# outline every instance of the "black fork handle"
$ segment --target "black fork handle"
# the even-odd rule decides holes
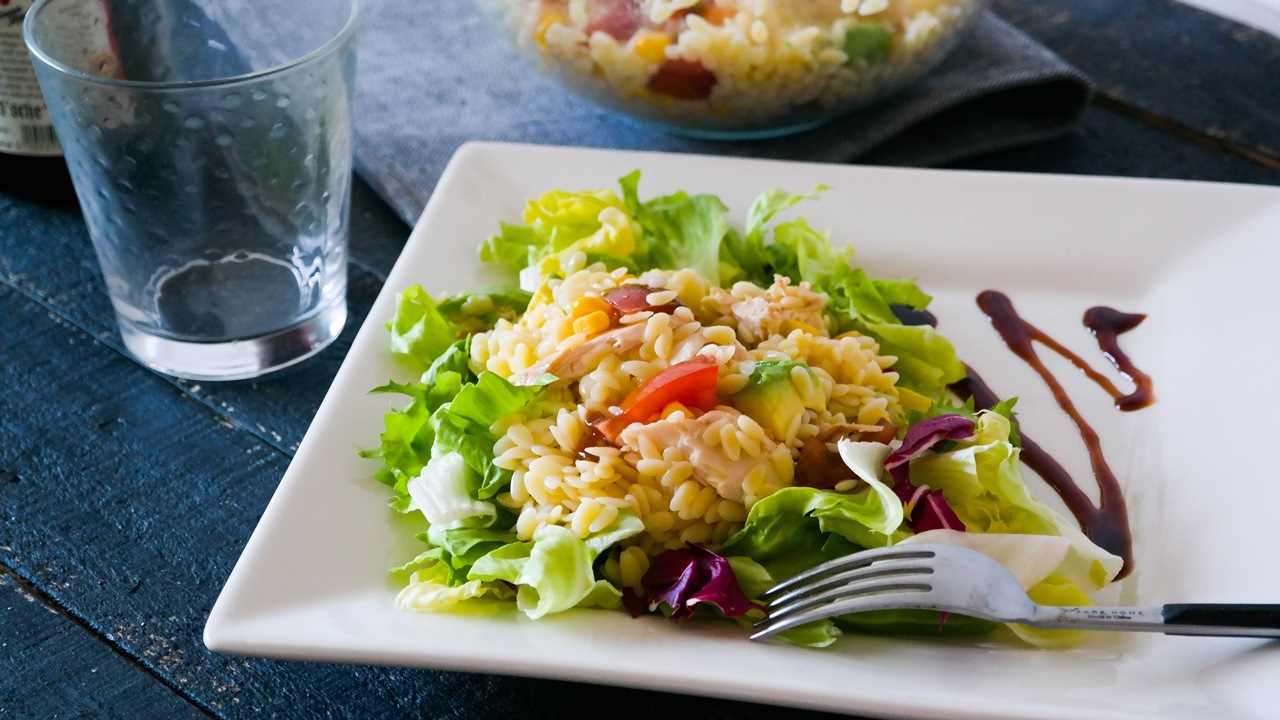
[[[1280,638],[1280,604],[1165,604],[1161,610],[1166,635],[1211,635],[1233,637],[1259,637]]]

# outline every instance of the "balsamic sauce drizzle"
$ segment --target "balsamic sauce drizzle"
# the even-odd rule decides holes
[[[1136,389],[1130,394],[1123,393],[1107,378],[1096,371],[1083,359],[1019,316],[1008,297],[996,291],[988,290],[978,294],[977,302],[1007,346],[1034,369],[1049,387],[1059,405],[1075,424],[1088,451],[1092,470],[1099,489],[1099,502],[1096,506],[1062,466],[1034,441],[1022,433],[1022,460],[1061,497],[1090,539],[1104,549],[1123,558],[1125,564],[1117,577],[1125,577],[1132,569],[1132,541],[1126,504],[1117,479],[1103,455],[1099,436],[1080,413],[1062,386],[1040,359],[1034,345],[1040,343],[1069,361],[1112,397],[1118,409],[1132,412],[1155,402],[1151,378],[1139,370],[1119,347],[1118,336],[1136,327],[1145,319],[1145,315],[1123,313],[1107,307],[1093,307],[1084,314],[1084,324],[1097,338],[1100,349],[1124,376],[1134,382]],[[952,388],[965,399],[972,397],[977,408],[989,408],[999,401],[997,394],[970,368],[966,367],[969,376]]]

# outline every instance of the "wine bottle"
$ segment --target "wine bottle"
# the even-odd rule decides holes
[[[22,23],[34,0],[0,0],[0,193],[29,199],[62,204],[74,198],[69,174],[22,35]]]

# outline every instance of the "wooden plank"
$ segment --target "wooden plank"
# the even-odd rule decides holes
[[[953,168],[1004,171],[1027,171],[1194,180],[1280,185],[1280,174],[1260,164],[1156,130],[1136,120],[1095,108],[1087,111],[1078,129],[1069,135],[1047,142],[995,152],[954,163]]]
[[[1280,38],[1172,0],[995,0],[993,7],[1000,15],[1094,78],[1100,91],[1116,101],[1280,160]]]
[[[94,718],[132,720],[139,718],[193,719],[210,717],[143,669],[127,659],[28,590],[15,577],[0,571],[0,716],[18,718]]]

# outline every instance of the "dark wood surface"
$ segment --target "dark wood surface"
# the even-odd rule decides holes
[[[213,655],[200,638],[207,613],[263,510],[409,232],[364,183],[356,182],[350,282],[351,321],[336,345],[285,376],[264,381],[217,384],[178,381],[149,372],[124,354],[79,210],[0,195],[0,718],[91,717],[328,717],[553,718],[573,707],[629,707],[650,717],[761,718],[780,714],[766,706],[561,682],[411,670],[264,661]],[[996,0],[1000,13],[1089,73],[1097,81],[1101,96],[1075,133],[1051,142],[993,153],[954,165],[969,168],[1280,184],[1280,40],[1163,0]]]

